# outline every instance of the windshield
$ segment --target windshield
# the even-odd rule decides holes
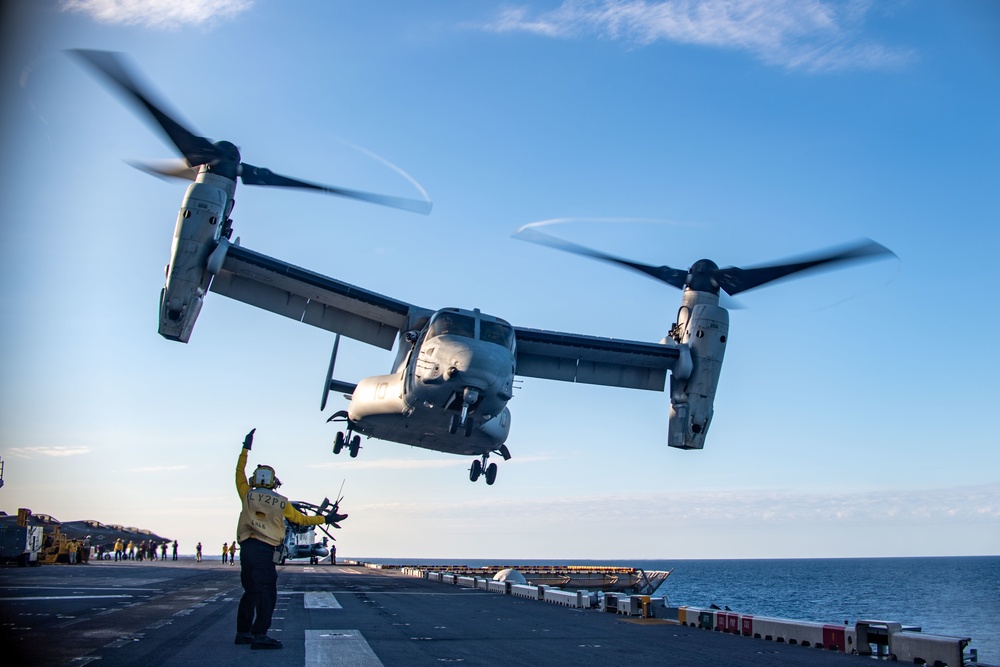
[[[480,339],[484,341],[494,343],[502,346],[508,349],[512,349],[514,334],[513,329],[505,323],[501,322],[492,322],[484,320],[480,321],[481,329]]]
[[[475,338],[475,321],[472,317],[456,313],[446,312],[440,312],[435,315],[430,323],[427,336],[430,338],[446,334]]]

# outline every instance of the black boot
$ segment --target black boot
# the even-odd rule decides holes
[[[251,649],[255,650],[264,649],[282,649],[282,642],[278,640],[271,638],[265,634],[261,634],[259,635],[253,635],[251,646]]]
[[[237,632],[234,643],[238,645],[252,644],[253,640],[253,635],[249,632]]]

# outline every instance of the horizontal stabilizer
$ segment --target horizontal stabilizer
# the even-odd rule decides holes
[[[330,379],[329,391],[351,395],[353,394],[358,384],[352,383]]]

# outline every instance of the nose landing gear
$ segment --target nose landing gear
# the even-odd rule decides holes
[[[496,479],[498,468],[495,462],[487,465],[487,461],[489,454],[482,454],[482,458],[473,460],[469,475],[470,481],[475,482],[479,479],[481,475],[485,477],[487,485],[493,485]]]
[[[472,387],[467,387],[463,390],[462,397],[462,405],[460,415],[452,414],[449,425],[449,434],[453,435],[458,432],[460,427],[464,427],[464,436],[470,438],[475,427],[475,420],[469,417],[470,408],[479,402],[479,390]]]
[[[475,420],[472,418],[467,416],[465,406],[463,406],[463,413],[461,417],[455,413],[451,417],[448,430],[449,434],[453,435],[458,432],[460,427],[464,428],[464,433],[465,437],[471,437],[473,431],[475,426]]]

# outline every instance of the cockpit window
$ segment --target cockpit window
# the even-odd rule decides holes
[[[481,331],[480,340],[494,343],[502,346],[508,349],[512,348],[514,333],[512,328],[505,323],[499,322],[492,322],[484,319],[480,321]]]
[[[461,336],[471,338],[475,338],[475,319],[469,316],[456,313],[446,312],[440,312],[435,315],[430,323],[427,336],[430,338],[445,334]]]

